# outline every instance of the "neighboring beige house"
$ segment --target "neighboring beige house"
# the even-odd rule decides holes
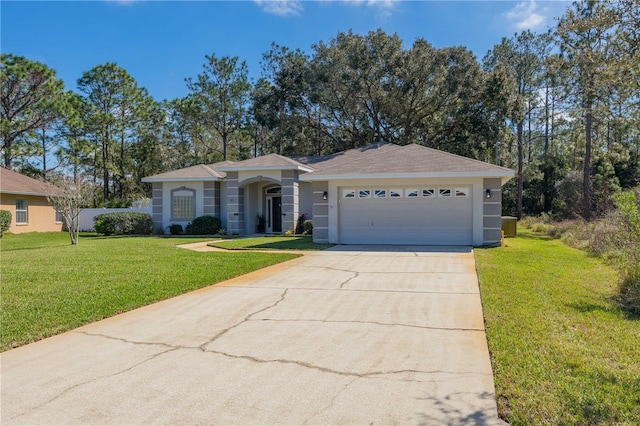
[[[514,176],[513,170],[414,144],[403,146],[381,143],[326,156],[289,158],[272,154],[242,161],[200,165],[147,177],[142,180],[153,184],[153,223],[164,229],[174,223],[185,225],[198,216],[211,215],[219,217],[227,233],[245,235],[257,232],[257,215],[266,217],[266,233],[281,233],[294,228],[301,213],[313,221],[313,241],[343,244],[493,245],[501,241],[502,185]]]
[[[12,215],[12,222],[8,232],[13,233],[62,231],[63,218],[47,201],[46,195],[55,193],[58,189],[54,186],[23,175],[0,166],[0,209],[10,211]]]

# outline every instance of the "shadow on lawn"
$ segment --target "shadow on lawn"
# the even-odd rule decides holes
[[[568,303],[564,305],[575,310],[581,313],[600,312],[614,314],[622,314],[626,319],[634,321],[640,320],[640,315],[622,307],[617,297],[614,296],[610,298],[610,304],[602,304],[583,302]]]

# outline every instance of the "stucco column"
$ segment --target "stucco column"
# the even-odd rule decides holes
[[[499,244],[501,237],[501,224],[502,202],[501,178],[484,178],[483,183],[483,245],[492,245]],[[487,191],[489,191],[490,197],[486,198]]]
[[[227,179],[227,234],[244,234],[244,197],[243,190],[238,185],[238,172],[227,172],[226,181]]]
[[[282,226],[283,232],[290,230],[294,230],[297,224],[299,212],[299,170],[282,170]]]
[[[164,231],[163,214],[163,183],[159,182],[154,182],[156,183],[152,183],[152,214],[154,226],[155,229]]]
[[[328,227],[329,219],[328,181],[315,181],[312,183],[313,199],[313,242],[325,243],[329,241]]]

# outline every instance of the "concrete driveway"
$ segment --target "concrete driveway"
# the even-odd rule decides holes
[[[473,254],[470,248],[338,246],[210,287],[99,322],[1,354],[1,419],[3,424],[446,424],[498,424],[492,374],[484,328]]]

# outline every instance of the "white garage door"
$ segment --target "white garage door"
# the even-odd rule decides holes
[[[472,214],[473,210],[471,186],[431,186],[429,187],[340,187],[339,222],[339,238],[341,244],[404,244],[427,245],[472,245]]]

